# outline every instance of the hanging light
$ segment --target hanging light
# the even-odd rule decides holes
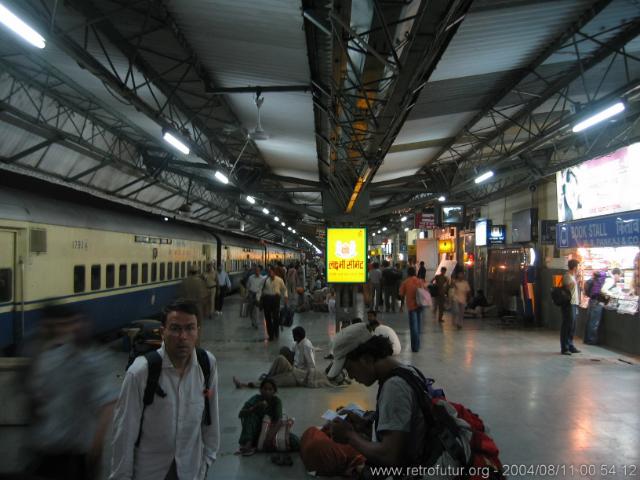
[[[190,151],[189,147],[170,132],[165,130],[163,133],[163,139],[172,146],[183,154],[188,155]],[[223,182],[226,183],[228,182]]]
[[[440,196],[439,198],[438,196],[438,201],[440,202],[444,202],[446,199],[446,197],[444,196]]]
[[[620,113],[625,110],[625,106],[623,102],[618,102],[605,109],[589,117],[575,125],[571,130],[575,133],[582,131],[601,122],[610,118]]]
[[[227,176],[221,172],[222,171],[217,170],[214,175],[217,180],[224,184],[228,184],[229,182],[229,180]]]
[[[256,199],[255,201],[254,197],[248,195],[247,197],[246,195],[246,199],[250,204],[254,204],[256,203]]]
[[[263,213],[266,215],[270,214],[269,213],[269,211],[266,207],[262,209]]]
[[[0,2],[0,22],[15,33],[32,45],[40,49],[45,48],[46,44],[45,39],[37,32],[9,10],[2,4]]]
[[[474,181],[477,184],[481,183],[490,178],[494,176],[494,172],[491,170],[488,171],[478,176]]]
[[[278,216],[274,216],[274,220],[277,222],[281,221],[280,220]]]
[[[403,222],[407,220],[407,216],[403,216],[400,220],[402,221],[400,222]]]

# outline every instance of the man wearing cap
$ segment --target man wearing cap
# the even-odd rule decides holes
[[[329,378],[337,376],[344,368],[353,379],[367,386],[378,382],[379,388],[377,399],[377,421],[374,425],[374,432],[372,442],[357,434],[349,423],[338,419],[332,425],[332,436],[335,441],[350,445],[366,457],[368,465],[378,466],[401,467],[421,464],[424,447],[425,431],[425,420],[414,392],[409,384],[402,378],[394,374],[395,370],[400,368],[409,370],[412,374],[417,375],[412,368],[397,361],[392,355],[392,345],[388,338],[370,334],[366,324],[357,324],[346,327],[336,335],[333,345],[334,362],[328,374]]]

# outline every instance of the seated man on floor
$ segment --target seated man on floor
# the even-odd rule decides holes
[[[293,351],[285,347],[281,348],[279,356],[273,361],[268,373],[264,374],[260,379],[269,378],[279,387],[289,387],[302,386],[312,388],[331,387],[336,386],[334,383],[330,382],[325,373],[316,369],[314,347],[310,340],[306,338],[306,333],[303,327],[297,326],[292,331],[295,343]],[[247,387],[252,388],[256,388],[257,384],[253,382],[244,383],[233,377],[234,385],[238,388]]]

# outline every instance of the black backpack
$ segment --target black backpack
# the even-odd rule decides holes
[[[162,368],[162,358],[156,349],[144,355],[148,363],[148,376],[144,392],[143,401],[143,408],[140,421],[139,430],[135,446],[138,447],[140,443],[144,414],[146,407],[152,404],[156,395],[162,398],[166,397],[166,393],[162,389],[159,384],[159,380]],[[211,373],[211,367],[209,358],[207,353],[204,349],[196,348],[196,354],[198,363],[203,373],[204,378],[203,395],[209,388],[209,384]],[[206,425],[211,425],[211,419],[209,401],[205,398],[202,424]]]
[[[564,287],[554,287],[551,291],[551,298],[554,304],[561,307],[564,306],[569,305],[571,301],[571,292]]]

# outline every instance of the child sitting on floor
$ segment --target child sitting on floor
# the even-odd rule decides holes
[[[264,415],[268,415],[272,422],[278,422],[282,417],[282,402],[276,395],[277,391],[277,387],[274,381],[268,378],[264,378],[260,384],[260,394],[255,395],[246,402],[239,413],[239,418],[241,419],[242,429],[239,441],[240,447],[237,453],[246,456],[253,455],[256,451],[256,447],[260,434]]]

